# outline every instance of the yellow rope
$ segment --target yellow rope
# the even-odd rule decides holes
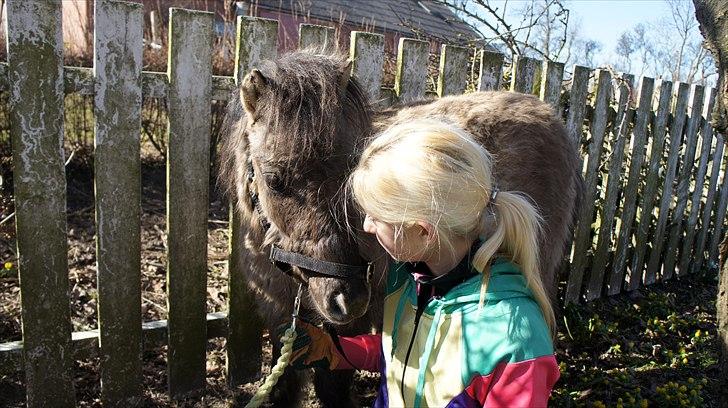
[[[296,335],[295,327],[293,325],[287,329],[281,339],[283,343],[281,354],[274,367],[272,367],[271,372],[266,378],[264,382],[253,397],[244,408],[256,408],[266,401],[273,388],[289,363],[292,352],[293,345]]]

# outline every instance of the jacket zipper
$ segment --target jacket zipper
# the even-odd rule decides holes
[[[408,345],[408,348],[406,353],[400,386],[400,390],[402,398],[402,401],[405,401],[404,392],[405,387],[404,386],[406,370],[408,366],[408,362],[419,325],[420,319],[431,297],[427,295],[427,291],[420,287],[420,292],[417,296],[417,304],[415,311],[414,329]],[[433,296],[432,299],[438,298],[440,296]],[[418,368],[423,370],[423,367]]]

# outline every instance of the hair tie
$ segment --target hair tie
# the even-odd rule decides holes
[[[497,187],[493,187],[491,192],[489,204],[491,205],[495,205],[496,203],[496,199],[499,192],[499,190]]]

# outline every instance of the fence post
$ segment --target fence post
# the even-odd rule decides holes
[[[699,161],[695,178],[695,187],[691,201],[691,205],[685,230],[685,234],[681,254],[682,254],[679,269],[680,276],[694,270],[698,254],[700,250],[695,239],[701,200],[705,187],[705,179],[707,171],[707,164],[713,139],[712,128],[710,124],[710,119],[713,109],[715,98],[715,88],[709,88],[707,92],[701,119],[702,124],[701,133],[701,139],[702,143],[700,151]],[[695,247],[695,254],[691,251]]]
[[[97,0],[95,4],[94,44],[95,100],[95,136],[94,167],[97,238],[98,321],[101,364],[101,398],[104,405],[124,407],[140,404],[142,394],[142,378],[141,287],[140,205],[141,196],[140,163],[141,86],[143,8],[141,4]]]
[[[597,245],[594,255],[590,276],[585,295],[587,301],[601,297],[604,284],[604,277],[608,260],[608,253],[612,242],[614,219],[616,211],[619,191],[622,179],[621,174],[627,135],[633,116],[630,107],[630,96],[634,81],[634,76],[629,74],[623,74],[619,80],[617,113],[612,129],[613,139],[611,156],[609,160],[609,170],[607,178],[604,202],[601,207],[600,222]]]
[[[541,69],[541,61],[533,58],[514,55],[513,60],[511,83],[511,91],[529,94],[534,94],[538,92],[539,86],[538,80]]]
[[[300,24],[299,29],[299,49],[312,48],[325,54],[332,53],[337,50],[338,46],[335,34],[335,29],[330,27],[310,24]],[[270,43],[270,37],[265,37],[268,39],[268,43]]]
[[[423,98],[425,94],[428,69],[429,55],[429,42],[405,38],[400,38],[399,43],[394,88],[400,102],[406,103]]]
[[[658,269],[660,266],[662,255],[662,250],[664,243],[665,230],[667,226],[667,221],[669,209],[672,199],[673,184],[678,164],[681,139],[686,116],[686,110],[688,98],[689,85],[684,83],[678,83],[676,100],[672,123],[670,127],[670,145],[668,155],[668,160],[660,203],[658,218],[654,234],[653,236],[659,238],[654,240],[644,280],[645,285],[653,284],[656,281]]]
[[[371,103],[375,105],[379,103],[381,83],[383,75],[384,35],[357,31],[352,31],[350,39],[350,57],[353,63],[352,70],[352,76],[356,78],[362,86]]]
[[[699,85],[692,85],[689,103],[690,113],[688,118],[684,141],[685,149],[679,174],[676,192],[677,203],[671,217],[668,243],[666,250],[663,273],[663,279],[669,279],[675,274],[675,270],[679,247],[679,240],[683,236],[684,216],[689,194],[691,174],[693,169],[697,143],[697,132],[702,120],[701,114],[704,100],[704,87]],[[684,275],[686,271],[677,271],[678,276]]]
[[[479,77],[478,84],[478,91],[488,91],[501,90],[502,72],[504,59],[504,55],[500,53],[481,50],[480,55]]]
[[[168,99],[169,119],[169,135],[167,161],[167,217],[168,251],[167,285],[169,322],[168,337],[169,344],[168,357],[169,387],[170,397],[177,398],[193,390],[204,387],[206,371],[206,348],[207,342],[206,321],[207,232],[209,180],[209,159],[212,67],[211,62],[213,14],[170,7],[169,30],[169,63],[168,67],[169,85]]]
[[[467,86],[469,49],[462,47],[450,45],[442,45],[440,59],[437,94],[441,97],[449,95],[458,95],[463,93]]]
[[[598,170],[607,124],[609,105],[611,98],[611,76],[607,70],[599,70],[593,116],[591,122],[591,141],[589,145],[589,149],[584,192],[574,238],[574,258],[569,276],[565,298],[565,304],[578,302],[581,297],[582,283],[588,260],[587,254],[592,245],[591,229],[597,195]]]
[[[32,407],[56,406],[61,407],[74,407],[74,399],[70,312],[69,307],[66,220],[66,187],[63,144],[63,111],[64,89],[61,18],[61,2],[12,0],[7,3],[9,97],[11,133],[13,147],[15,210],[21,298],[24,365],[26,380],[27,406]]]
[[[230,209],[231,230],[230,255],[228,264],[229,278],[228,321],[229,329],[226,347],[227,356],[226,361],[227,384],[232,387],[251,381],[260,372],[263,322],[257,312],[254,297],[248,287],[244,272],[250,265],[241,264],[244,248],[244,232],[241,228],[241,221],[235,208]],[[237,21],[236,58],[234,77],[237,86],[231,98],[239,98],[239,85],[247,73],[263,60],[275,58],[277,54],[278,22],[274,20],[238,16]]]
[[[624,192],[624,203],[622,207],[622,213],[619,232],[613,264],[613,270],[607,288],[607,295],[613,295],[619,293],[623,287],[625,271],[627,264],[627,253],[633,232],[633,228],[637,207],[637,193],[644,163],[645,153],[647,142],[647,133],[654,91],[654,79],[647,77],[642,77],[639,98],[639,103],[636,114],[630,150],[632,154],[629,166],[629,173]]]

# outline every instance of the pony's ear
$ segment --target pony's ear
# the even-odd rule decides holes
[[[240,90],[240,94],[241,100],[246,111],[251,117],[254,117],[259,98],[269,83],[268,79],[257,69],[253,69],[244,77]]]
[[[348,59],[346,64],[343,69],[340,75],[339,82],[339,89],[341,93],[345,92],[350,78],[352,73],[353,59]]]

